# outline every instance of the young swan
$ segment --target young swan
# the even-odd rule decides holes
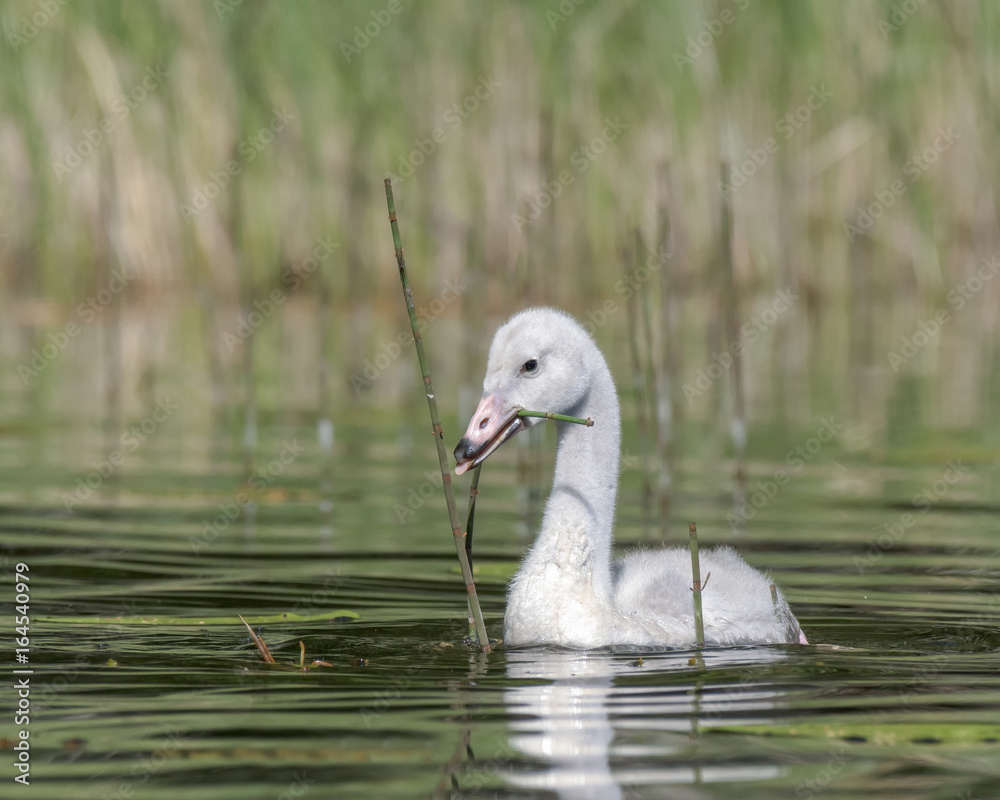
[[[509,588],[503,638],[508,646],[554,645],[582,649],[613,645],[686,646],[695,642],[689,551],[685,548],[640,550],[612,560],[613,527],[619,470],[620,412],[613,380],[603,355],[587,332],[567,313],[544,307],[520,311],[497,330],[491,345],[480,403],[455,451],[457,475],[481,463],[519,431],[543,420],[516,416],[519,410],[547,411],[595,420],[592,427],[558,421],[558,447],[553,485],[538,537]],[[706,644],[807,643],[796,619],[780,591],[774,605],[767,576],[744,562],[733,548],[721,547],[701,553],[701,575],[712,574],[702,594]]]

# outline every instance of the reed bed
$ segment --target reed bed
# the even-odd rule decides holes
[[[591,326],[614,364],[628,365],[620,243],[634,228],[661,248],[664,268],[633,288],[656,330],[649,342],[657,361],[656,461],[685,448],[673,419],[718,420],[720,449],[729,449],[730,375],[691,400],[683,394],[731,343],[733,324],[752,321],[784,291],[796,300],[762,335],[741,379],[747,425],[769,415],[804,427],[817,417],[817,396],[857,422],[857,441],[876,450],[888,444],[887,416],[906,375],[939,377],[918,405],[934,424],[970,424],[991,416],[1000,280],[986,280],[961,310],[952,300],[1000,250],[996,189],[1000,182],[1000,10],[993,3],[919,4],[908,14],[896,3],[493,4],[483,7],[442,0],[415,4],[241,3],[58,4],[48,17],[34,0],[14,0],[0,15],[9,46],[0,49],[0,273],[4,283],[3,391],[18,408],[109,417],[132,413],[176,370],[175,352],[212,409],[247,431],[249,466],[254,428],[281,412],[317,414],[317,398],[334,407],[408,405],[412,365],[394,356],[396,289],[393,276],[377,267],[393,257],[384,233],[382,179],[390,176],[409,225],[409,255],[430,268],[415,276],[414,291],[429,301],[418,313],[453,343],[454,363],[435,355],[440,384],[476,393],[468,365],[481,364],[491,327],[520,305],[543,302],[565,307]],[[124,287],[70,345],[83,353],[92,339],[108,342],[88,369],[61,357],[25,379],[16,370],[81,315],[76,309],[105,290],[115,270],[129,275]],[[322,303],[334,344],[321,354],[330,385],[320,389],[315,344],[295,351],[295,322],[314,321]],[[949,326],[896,371],[887,359],[941,308],[950,314]],[[96,371],[105,387],[67,398],[58,388]],[[722,194],[731,210],[731,273],[720,250]],[[718,173],[723,160],[731,167],[728,187]]]

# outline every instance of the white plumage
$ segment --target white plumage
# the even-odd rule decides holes
[[[553,308],[532,308],[515,315],[497,330],[489,354],[481,402],[456,450],[457,475],[482,462],[510,437],[541,419],[516,417],[518,410],[547,411],[595,420],[592,427],[556,421],[559,429],[554,481],[538,537],[510,585],[503,635],[508,646],[555,645],[572,648],[592,648],[612,645],[685,646],[695,642],[689,551],[685,548],[640,550],[612,560],[613,525],[619,473],[620,411],[613,380],[603,355],[587,332],[570,316]],[[711,573],[703,592],[703,614],[706,644],[806,643],[797,620],[780,592],[774,605],[767,576],[744,562],[733,548],[723,547],[701,551],[702,580]]]

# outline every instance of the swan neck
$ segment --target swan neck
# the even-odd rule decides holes
[[[614,385],[606,365],[602,363],[587,395],[568,414],[593,419],[595,424],[589,427],[571,423],[559,423],[558,446],[552,494],[546,510],[545,528],[555,526],[566,528],[568,523],[586,532],[593,544],[605,547],[610,551],[619,475],[620,413]]]

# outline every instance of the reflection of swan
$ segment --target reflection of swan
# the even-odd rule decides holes
[[[691,726],[724,718],[756,723],[747,712],[759,713],[775,708],[775,691],[745,686],[703,697],[701,691],[670,680],[670,687],[615,686],[615,677],[688,670],[690,652],[657,654],[644,653],[641,667],[635,657],[599,652],[532,650],[506,652],[507,676],[516,683],[504,692],[507,714],[513,718],[509,742],[513,748],[543,766],[532,771],[503,774],[505,780],[520,787],[553,791],[561,798],[614,800],[635,796],[622,787],[656,784],[686,784],[715,781],[763,780],[778,777],[782,770],[771,764],[718,764],[700,769],[677,757],[691,746]],[[784,658],[780,651],[715,650],[703,654],[707,668]],[[612,771],[612,758],[628,761],[641,760],[646,766]],[[683,796],[694,800],[705,796],[693,787]],[[712,673],[691,672],[694,681]],[[622,738],[636,740],[630,744],[621,742]]]
[[[508,678],[533,679],[533,683],[506,689],[505,697],[508,714],[528,717],[511,723],[510,745],[524,754],[548,764],[546,769],[540,772],[519,775],[509,779],[517,784],[556,791],[562,798],[596,798],[616,800],[622,797],[621,788],[610,772],[609,754],[614,731],[609,723],[606,700],[611,690],[613,677],[612,661],[606,655],[553,651],[507,652]],[[534,682],[541,678],[552,682],[539,685]]]
[[[458,475],[483,461],[514,434],[539,420],[516,416],[519,410],[547,411],[595,420],[592,427],[560,422],[555,478],[539,536],[511,586],[505,619],[505,642],[513,646],[553,644],[580,649],[612,645],[685,645],[695,641],[689,554],[680,548],[635,552],[611,561],[612,531],[617,490],[620,431],[619,405],[612,377],[600,350],[581,326],[567,314],[547,307],[522,311],[497,330],[490,350],[482,400],[455,451]],[[768,578],[744,562],[733,549],[724,547],[702,553],[702,574],[712,573],[703,593],[705,642],[722,645],[806,641],[781,592],[773,602]]]

